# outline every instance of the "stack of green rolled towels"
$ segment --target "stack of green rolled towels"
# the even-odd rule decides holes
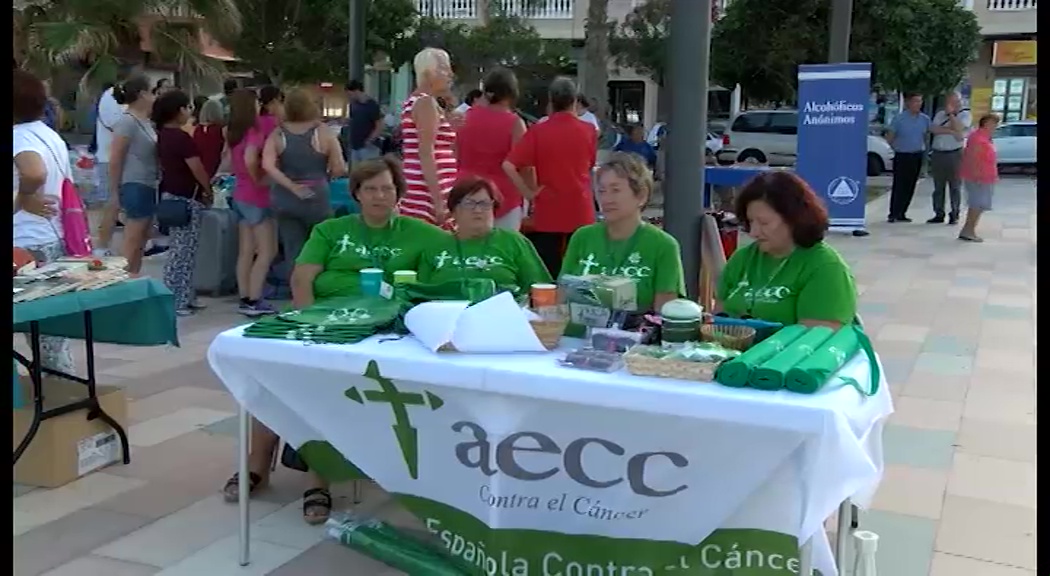
[[[328,299],[303,309],[289,311],[262,319],[247,327],[244,332],[244,337],[295,340],[322,344],[351,344],[359,342],[375,334],[395,332],[401,317],[401,304],[397,301],[371,296]]]
[[[855,387],[866,395],[873,395],[877,390],[881,375],[870,341],[859,326],[849,325],[836,330],[826,327],[806,327],[799,324],[785,327],[737,357],[722,364],[716,371],[715,380],[726,386],[774,390],[786,389],[794,392],[812,394],[817,392],[859,351],[864,351],[868,358],[871,372],[871,390],[863,390],[853,378],[842,378],[843,382]]]

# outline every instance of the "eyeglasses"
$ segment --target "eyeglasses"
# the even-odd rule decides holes
[[[492,208],[494,204],[491,200],[464,200],[459,204],[466,210],[488,210]]]

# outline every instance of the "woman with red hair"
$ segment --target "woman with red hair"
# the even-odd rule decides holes
[[[502,200],[499,190],[487,179],[472,176],[459,180],[449,192],[447,203],[448,212],[456,223],[456,233],[426,247],[421,259],[418,271],[420,282],[435,283],[476,278],[492,279],[499,291],[507,290],[516,295],[527,293],[532,284],[552,282],[551,276],[530,241],[516,231],[496,227],[494,214]]]

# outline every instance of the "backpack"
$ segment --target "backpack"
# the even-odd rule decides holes
[[[50,153],[53,159],[60,169],[62,179],[60,187],[59,212],[60,218],[63,228],[63,242],[65,254],[77,257],[90,256],[92,252],[90,230],[85,209],[81,198],[72,179],[69,162],[61,162],[57,153],[49,146],[45,140],[36,133],[29,132],[39,140]]]

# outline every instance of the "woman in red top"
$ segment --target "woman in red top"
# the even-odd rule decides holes
[[[967,194],[967,212],[965,221],[958,237],[961,240],[973,242],[983,242],[982,238],[978,237],[975,230],[983,212],[991,209],[994,184],[998,179],[997,158],[992,137],[999,123],[999,117],[993,114],[987,114],[980,118],[977,129],[969,135],[962,159],[960,176]]]
[[[407,190],[399,205],[400,214],[441,226],[446,224],[446,199],[457,177],[457,162],[455,150],[456,134],[445,113],[438,104],[437,97],[447,96],[451,87],[452,71],[448,53],[438,48],[425,48],[416,55],[413,64],[418,88],[404,104],[401,119],[403,159]]]
[[[466,174],[480,176],[495,184],[502,198],[494,213],[496,227],[519,231],[524,214],[523,199],[516,186],[510,181],[502,167],[514,144],[522,138],[526,131],[525,123],[513,110],[519,92],[517,79],[513,72],[504,68],[495,68],[485,78],[483,84],[483,102],[480,98],[467,110],[464,122],[457,134],[458,167],[460,176]],[[528,167],[526,177],[534,185],[534,171]]]
[[[208,100],[202,107],[199,113],[198,123],[193,130],[193,140],[196,145],[209,180],[215,176],[222,162],[223,152],[225,145],[224,130],[223,126],[224,122],[222,104],[217,100]]]

